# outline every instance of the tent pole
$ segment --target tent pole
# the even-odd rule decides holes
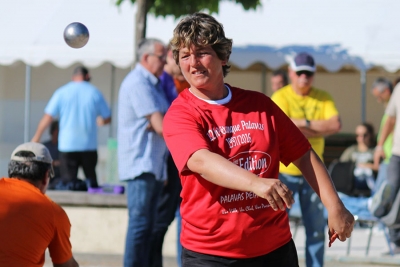
[[[30,110],[31,82],[31,66],[26,64],[26,68],[25,85],[25,105],[24,124],[24,142],[28,142],[29,141],[30,121]]]
[[[114,112],[115,107],[114,103],[115,95],[115,67],[112,63],[111,66],[111,85],[110,87],[111,91],[110,100],[110,104],[111,116],[115,118],[111,120],[111,123],[109,129],[109,136],[107,137],[111,138],[115,137],[114,132],[114,127],[116,119],[116,112]]]
[[[360,76],[361,88],[361,121],[364,122],[366,121],[366,72],[365,70],[361,70]]]
[[[265,65],[262,65],[261,80],[261,92],[266,95],[267,94],[266,81],[267,77],[266,72],[267,69]]]

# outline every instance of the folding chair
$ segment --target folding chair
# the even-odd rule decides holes
[[[381,223],[378,218],[372,216],[370,217],[366,217],[355,215],[354,214],[355,221],[367,225],[368,229],[369,229],[368,238],[366,249],[365,251],[365,255],[368,256],[371,242],[373,233],[373,227],[376,225],[381,225],[386,228],[386,226]],[[388,233],[385,228],[384,234],[385,232],[385,237],[388,244],[390,250],[392,255],[393,252],[390,245],[390,241]],[[351,242],[352,238],[350,237],[347,242],[347,248],[346,255],[350,255]]]
[[[349,196],[362,196],[367,197],[371,195],[371,190],[367,189],[366,190],[362,189],[362,190],[355,187],[355,175],[354,177],[355,162],[341,162],[335,159],[329,166],[328,171],[331,177],[337,191],[345,194]]]
[[[337,191],[345,194],[351,196],[353,192],[354,188],[354,175],[353,170],[354,172],[355,163],[353,162],[341,162],[337,160],[334,160],[329,166],[328,171],[331,177]]]
[[[368,195],[370,192],[362,192],[354,188],[354,173],[355,163],[351,162],[339,162],[338,160],[334,160],[329,166],[328,171],[330,174],[337,191],[345,194],[349,196],[353,196]],[[362,215],[357,214],[353,214],[355,218],[356,222],[363,223],[368,227],[369,231],[367,244],[365,254],[368,256],[373,233],[373,227],[376,225],[382,225],[384,229],[385,236],[391,255],[393,255],[393,250],[390,241],[387,227],[392,224],[395,220],[393,214],[390,213],[386,216],[390,216],[386,220],[382,218],[379,219],[371,215],[367,217]],[[395,200],[399,200],[393,204],[393,208],[391,212],[397,212],[396,215],[400,206],[400,193]],[[351,254],[350,253],[351,243],[351,237],[347,244],[347,255]]]

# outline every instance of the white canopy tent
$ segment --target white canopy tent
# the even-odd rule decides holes
[[[230,60],[235,66],[236,66],[242,69],[246,69],[255,63],[259,63],[263,64],[271,69],[277,69],[282,67],[282,65],[286,65],[294,55],[300,52],[307,52],[313,56],[318,65],[330,72],[336,72],[346,66],[350,66],[360,71],[364,71],[368,69],[361,57],[351,56],[346,49],[342,48],[339,44],[334,44],[332,45],[311,46],[301,45],[294,45],[278,47],[274,46],[260,45],[234,46]]]
[[[400,1],[392,0],[355,0],[351,1],[339,0],[328,3],[320,0],[264,0],[262,9],[245,12],[240,5],[222,1],[220,5],[220,14],[215,17],[223,23],[228,37],[233,38],[235,46],[230,60],[232,64],[240,68],[246,68],[256,63],[261,63],[272,69],[278,68],[286,63],[288,57],[299,51],[307,51],[315,57],[317,64],[329,71],[335,72],[346,66],[351,66],[360,71],[362,88],[365,96],[365,73],[370,67],[377,65],[388,71],[394,71],[400,68],[400,32],[392,30],[397,17],[397,11],[400,7]],[[134,56],[133,43],[135,6],[126,1],[119,8],[114,5],[112,0],[13,0],[0,3],[0,19],[3,25],[0,29],[0,65],[10,65],[20,61],[26,64],[25,140],[29,139],[29,114],[31,67],[41,66],[47,61],[62,69],[78,62],[92,68],[97,67],[107,62],[118,68],[127,68],[132,65]],[[73,49],[65,45],[62,34],[66,25],[75,21],[83,22],[91,32],[89,42],[83,49]],[[176,22],[171,17],[163,18],[155,18],[149,15],[147,36],[156,37],[168,42]],[[256,45],[258,44],[273,44],[274,46]]]
[[[394,29],[400,2],[396,0],[339,0],[328,2],[317,0],[263,0],[261,8],[255,11],[244,11],[240,5],[223,1],[220,5],[220,12],[216,17],[224,26],[228,37],[233,38],[235,46],[258,45],[268,44],[277,47],[308,46],[318,47],[333,55],[332,61],[317,62],[324,65],[334,64],[334,54],[345,53],[362,58],[367,64],[380,66],[389,71],[397,71],[400,67],[400,32]],[[96,67],[107,61],[118,67],[127,67],[132,64],[133,52],[134,20],[135,7],[126,0],[121,7],[116,7],[113,0],[34,0],[13,0],[0,3],[0,20],[3,26],[0,30],[0,65],[8,65],[19,60],[31,66],[38,66],[48,61],[63,69],[75,62],[79,62],[91,68]],[[90,30],[90,41],[83,49],[72,49],[65,45],[62,35],[64,28],[73,21],[83,22]],[[147,35],[157,37],[166,42],[170,39],[176,22],[170,17],[157,19],[149,14]],[[323,48],[327,44],[332,47]]]
[[[233,39],[235,46],[258,45],[268,44],[278,47],[297,45],[314,46],[323,46],[327,44],[338,44],[351,55],[360,57],[370,66],[379,66],[390,72],[394,72],[400,69],[400,32],[395,29],[400,7],[400,0],[339,0],[331,1],[309,0],[261,0],[263,6],[255,11],[244,11],[240,5],[224,2],[220,3],[220,12],[216,17],[224,26],[227,36]],[[148,30],[148,36],[158,36],[164,40],[168,40],[175,21],[171,18],[155,20]],[[164,31],[159,31],[160,27]]]
[[[126,68],[132,64],[133,52],[133,26],[134,9],[128,2],[119,9],[108,0],[37,0],[33,1],[25,0],[16,0],[14,1],[3,1],[0,5],[0,18],[3,26],[0,30],[0,65],[9,65],[17,61],[21,61],[31,66],[39,66],[46,62],[50,62],[60,68],[66,68],[74,63],[79,62],[91,68],[97,67],[105,62],[109,62],[117,67]],[[63,38],[63,33],[66,26],[75,21],[85,24],[89,28],[90,36],[88,44],[80,49],[73,49],[66,45]]]

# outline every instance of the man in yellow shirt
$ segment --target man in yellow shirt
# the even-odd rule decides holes
[[[322,158],[325,144],[324,137],[328,135],[336,133],[340,130],[341,126],[339,115],[332,98],[328,93],[319,89],[312,87],[312,84],[316,68],[315,62],[312,56],[306,53],[299,53],[294,57],[289,66],[288,72],[291,83],[277,91],[272,95],[272,99],[292,120],[308,139],[316,153]],[[326,223],[322,204],[316,193],[311,188],[302,175],[301,171],[293,164],[286,166],[281,163],[279,178],[291,190],[295,193],[298,193],[304,226],[306,231],[306,263],[307,267],[323,267],[324,250],[325,230]]]

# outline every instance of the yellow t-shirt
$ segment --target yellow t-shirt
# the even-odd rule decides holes
[[[288,117],[295,119],[322,120],[327,120],[334,116],[339,115],[333,100],[329,93],[312,87],[308,95],[302,96],[295,93],[290,83],[274,93],[271,98],[283,111]],[[308,139],[311,144],[314,151],[318,154],[321,159],[323,159],[323,155],[325,142],[323,137],[318,137]],[[280,172],[289,175],[301,175],[301,171],[293,164],[286,166],[280,162]]]

